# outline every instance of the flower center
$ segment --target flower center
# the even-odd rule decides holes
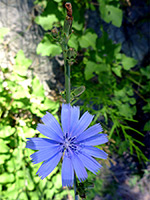
[[[68,133],[66,133],[64,137],[63,150],[64,152],[65,148],[67,152],[69,149],[75,151],[77,150],[77,145],[73,142],[75,141],[75,137],[72,137],[72,138],[68,136]]]
[[[70,145],[70,142],[67,137],[64,142],[64,145],[67,150]]]

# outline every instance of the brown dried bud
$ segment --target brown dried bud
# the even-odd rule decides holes
[[[65,6],[67,10],[67,14],[71,19],[72,17],[72,7],[71,3],[66,3]]]

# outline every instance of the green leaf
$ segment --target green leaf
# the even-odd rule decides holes
[[[129,126],[124,126],[125,129],[128,129],[133,131],[137,133],[142,136],[144,136],[144,134],[133,128]]]
[[[8,190],[4,193],[5,199],[10,199],[11,196],[11,199],[17,199],[18,192],[18,188],[16,188],[16,184],[7,184]]]
[[[34,200],[39,199],[39,196],[36,190],[35,192],[31,192],[29,193],[30,197],[31,200]],[[28,197],[28,199],[29,199],[29,198]]]
[[[15,132],[15,128],[12,127],[8,125],[6,126],[0,125],[0,138],[4,138],[7,137],[11,135]]]
[[[129,98],[129,103],[133,105],[136,103],[136,99],[134,98]]]
[[[122,77],[121,72],[121,66],[119,64],[117,67],[113,67],[112,70],[118,77]]]
[[[85,90],[85,86],[81,86],[76,88],[72,90],[71,89],[71,94],[72,98],[74,98],[81,95]]]
[[[94,75],[93,72],[95,72],[95,71],[98,66],[99,65],[94,62],[90,61],[89,60],[86,64],[85,71],[84,70],[85,75],[85,79],[87,80],[91,79]]]
[[[9,149],[10,148],[6,145],[4,140],[0,139],[0,153],[8,153]]]
[[[32,191],[33,190],[35,186],[32,180],[28,181],[28,182],[27,186],[28,190]]]
[[[122,10],[118,8],[111,5],[107,5],[103,2],[101,0],[100,8],[101,16],[104,21],[108,23],[112,22],[113,25],[117,27],[120,27],[122,23],[123,14]]]
[[[14,71],[20,75],[22,76],[26,76],[28,67],[32,64],[32,60],[26,58],[24,54],[23,50],[19,50],[16,56],[15,61],[16,65],[13,66]]]
[[[0,175],[0,183],[3,184],[14,182],[15,179],[13,174],[4,173]]]
[[[26,193],[25,192],[21,192],[18,199],[22,200],[20,199],[27,200],[28,200],[28,197]]]
[[[91,32],[87,32],[87,33],[79,38],[79,43],[82,48],[87,48],[91,46],[93,49],[96,49],[96,43],[97,35],[96,34]]]
[[[55,189],[61,188],[62,187],[61,178],[61,174],[58,174],[54,176],[53,180]]]
[[[41,100],[43,100],[45,96],[44,91],[43,85],[42,85],[37,77],[34,77],[32,80],[32,94],[36,97],[40,97]]]
[[[36,103],[33,103],[31,107],[30,108],[31,113],[32,113],[38,116],[39,117],[43,117],[43,111],[40,110],[43,110],[44,107],[40,107],[42,106]]]
[[[147,79],[150,79],[150,65],[145,68],[140,68],[140,70],[142,74],[142,75],[147,77]]]
[[[32,128],[26,127],[28,126],[23,126],[22,128],[22,132],[20,127],[20,130],[19,128],[18,134],[20,134],[20,135],[24,140],[26,138],[35,136],[37,134],[37,130],[36,130]],[[37,107],[37,109],[38,109],[38,108]]]
[[[80,23],[77,21],[73,21],[73,23],[72,27],[79,31],[82,30],[83,26],[83,23],[78,24]]]
[[[46,98],[43,104],[44,105],[43,109],[44,107],[44,110],[48,110],[49,109],[55,112],[56,113],[58,111],[59,107],[59,103],[55,101],[53,101],[48,98]]]
[[[5,163],[5,161],[9,159],[11,155],[9,154],[5,155],[7,154],[1,154],[0,157],[0,165],[4,163]]]
[[[150,120],[147,122],[146,123],[144,127],[144,131],[150,131]]]
[[[17,158],[13,157],[7,162],[7,168],[8,172],[12,172],[16,170],[16,159]]]
[[[94,72],[99,75],[102,71],[103,72],[108,71],[109,67],[110,66],[104,63],[98,64],[94,62],[90,61],[87,61],[86,63],[85,72],[84,70],[85,75],[85,79],[88,80],[94,76],[93,72],[94,74]]]
[[[121,115],[127,118],[133,118],[133,117],[136,113],[136,107],[134,107],[136,106],[132,107],[127,103],[123,103],[125,104],[118,105],[118,107],[120,114]]]
[[[54,23],[58,22],[58,20],[56,16],[57,15],[52,14],[51,15],[43,16],[38,16],[35,18],[35,22],[43,27],[43,29],[47,31],[48,30],[52,29]]]
[[[137,60],[133,59],[135,58],[127,57],[126,55],[122,54],[122,63],[123,67],[125,70],[129,70],[133,67],[138,63]]]
[[[101,75],[102,72],[105,72],[109,70],[110,66],[109,65],[105,63],[100,63],[102,64],[97,64],[97,66],[95,70],[96,74]]]
[[[71,47],[75,49],[77,52],[79,44],[78,43],[78,39],[76,35],[72,34],[71,35],[71,36],[68,42],[69,47]]]
[[[148,102],[145,106],[143,106],[142,110],[143,108],[144,113],[149,113],[150,111],[150,98]]]
[[[44,37],[42,41],[39,43],[36,52],[37,50],[37,54],[41,54],[43,56],[54,56],[59,55],[62,51],[61,47],[59,45],[53,44],[51,43],[47,37]]]

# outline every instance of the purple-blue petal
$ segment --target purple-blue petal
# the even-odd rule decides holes
[[[42,120],[44,124],[54,130],[56,133],[57,134],[62,138],[63,138],[63,133],[61,128],[58,122],[54,116],[48,112],[47,111],[46,115],[43,116]]]
[[[71,157],[73,167],[80,182],[85,180],[86,178],[87,180],[88,175],[84,166],[82,162],[79,158],[78,155],[77,156],[74,152]]]
[[[33,150],[38,150],[53,146],[53,145],[55,146],[59,144],[56,142],[56,141],[45,138],[26,138],[28,139],[26,144],[26,148],[29,148]]]
[[[30,156],[32,159],[33,164],[36,164],[44,161],[47,160],[52,157],[57,153],[55,152],[59,152],[60,150],[60,145],[56,145],[58,146],[53,146],[42,149],[34,153]]]
[[[69,132],[71,135],[72,131],[77,124],[79,120],[80,112],[80,108],[78,106],[74,106],[72,107],[71,108],[71,116],[70,127]]]
[[[67,155],[66,152],[63,159],[62,168],[62,185],[63,187],[66,186],[70,187],[68,186],[73,186],[74,178],[74,172],[71,160]]]
[[[96,174],[96,172],[98,172],[102,166],[93,158],[91,156],[81,153],[78,154],[78,155],[80,159],[81,159],[84,166],[93,173]]]
[[[64,140],[59,136],[58,135],[55,130],[52,129],[52,128],[42,124],[38,124],[37,129],[39,132],[48,137],[52,139],[53,140],[58,141],[56,142],[61,142]]]
[[[79,142],[81,144],[88,145],[86,146],[91,145],[92,146],[104,144],[104,143],[108,142],[108,139],[106,134],[98,134],[96,135],[95,135],[91,137],[86,139]]]
[[[104,152],[104,151],[92,146],[84,146],[82,150],[80,151],[87,154],[91,156],[103,159],[107,159],[108,154]]]
[[[76,125],[73,129],[72,132],[72,136],[77,136],[81,134],[90,124],[91,123],[94,116],[92,116],[92,115],[88,113],[88,111],[84,113]]]
[[[74,128],[78,122],[79,120],[80,111],[79,107],[75,106],[72,107],[70,104],[62,104],[61,119],[62,126],[63,130],[64,133],[68,133],[69,134]]]
[[[96,124],[92,126],[83,132],[77,137],[76,141],[78,141],[78,142],[93,136],[94,135],[98,134],[98,133],[103,131],[103,130],[100,124]]]
[[[44,162],[40,167],[36,174],[37,174],[42,178],[40,179],[44,179],[46,177],[52,172],[59,162],[62,155],[62,152],[57,152],[54,156],[50,158],[46,161],[44,161]]]
[[[64,133],[68,133],[69,131],[70,126],[71,114],[71,105],[69,104],[62,104],[61,117],[62,128]]]

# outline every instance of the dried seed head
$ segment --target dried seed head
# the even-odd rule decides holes
[[[67,15],[70,17],[72,17],[72,7],[71,3],[66,3],[65,6],[67,10]]]

